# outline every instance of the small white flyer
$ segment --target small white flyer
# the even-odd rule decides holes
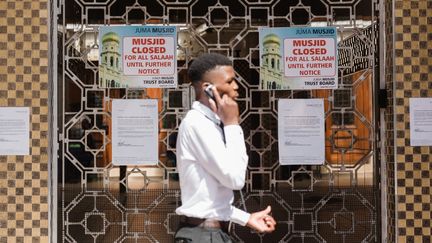
[[[112,163],[115,165],[156,165],[158,162],[158,101],[155,99],[114,99],[112,102]]]
[[[325,144],[324,121],[324,104],[323,99],[280,99],[278,102],[278,136],[279,160],[282,165],[310,165],[323,164],[325,159]]]
[[[432,146],[432,98],[409,98],[410,122],[410,146]]]
[[[30,147],[29,137],[30,135],[30,128],[29,124],[30,116],[30,107],[0,107],[0,155],[29,155]]]

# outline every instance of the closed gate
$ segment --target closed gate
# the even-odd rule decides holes
[[[53,4],[57,42],[53,48],[57,53],[57,75],[56,79],[58,124],[58,160],[54,167],[57,172],[57,236],[58,242],[171,242],[178,223],[174,210],[181,202],[175,156],[175,141],[179,123],[191,106],[193,94],[186,77],[187,66],[193,58],[204,52],[218,52],[228,56],[232,61],[238,77],[240,97],[241,121],[250,158],[246,185],[243,189],[247,208],[251,212],[270,204],[278,224],[276,232],[269,234],[257,234],[243,227],[235,226],[232,233],[233,240],[242,242],[377,242],[379,238],[379,195],[376,151],[374,86],[377,40],[375,1],[368,0],[108,0],[59,0]],[[259,89],[259,61],[258,30],[260,26],[278,27],[307,26],[336,26],[338,33],[339,88],[334,90],[314,90],[304,91],[292,90],[264,91]],[[178,88],[166,89],[101,88],[98,81],[98,27],[104,25],[174,25],[178,27]],[[110,122],[111,118],[110,101],[117,98],[130,99],[158,98],[159,102],[159,161],[157,166],[137,167],[115,166],[111,163]],[[323,166],[281,166],[278,160],[277,101],[282,98],[323,98],[325,103],[326,160]],[[241,205],[237,194],[236,206]]]

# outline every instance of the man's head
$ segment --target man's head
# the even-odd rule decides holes
[[[226,57],[222,55],[214,53],[210,53],[208,54],[204,54],[195,59],[190,66],[188,71],[188,75],[194,86],[197,95],[197,99],[200,99],[203,93],[203,90],[207,85],[212,84],[216,87],[219,92],[221,96],[225,94],[232,98],[236,98],[238,95],[238,91],[237,93],[238,86],[235,79],[235,73],[230,60]]]

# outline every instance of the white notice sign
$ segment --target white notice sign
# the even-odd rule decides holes
[[[114,99],[112,103],[112,163],[115,165],[155,165],[158,161],[158,103],[156,99]]]
[[[29,127],[30,111],[29,107],[0,107],[0,155],[29,155],[29,133],[30,135]]]
[[[322,99],[280,99],[278,102],[278,120],[279,160],[282,165],[288,165],[323,164],[325,159],[325,146],[324,123],[324,104]]]
[[[432,146],[432,98],[409,98],[410,122],[410,146]]]

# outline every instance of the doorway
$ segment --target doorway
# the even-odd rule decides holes
[[[58,160],[53,166],[57,172],[57,242],[171,242],[179,220],[174,211],[181,204],[175,154],[176,133],[182,118],[191,107],[193,93],[185,75],[191,60],[202,53],[217,52],[228,56],[233,62],[239,84],[241,121],[250,158],[246,185],[243,190],[248,211],[254,211],[270,204],[278,224],[277,231],[267,235],[257,234],[236,225],[232,233],[233,240],[241,242],[379,242],[380,238],[379,166],[376,145],[376,132],[375,71],[378,37],[376,10],[372,0],[333,1],[299,0],[280,1],[254,0],[182,0],[178,1],[166,0],[73,0],[57,1],[58,21],[56,25],[58,58],[56,88],[58,92]],[[260,26],[279,27],[310,26],[336,26],[338,33],[338,56],[339,88],[334,90],[261,90],[259,86],[259,63],[258,30]],[[177,65],[179,87],[167,89],[137,89],[99,86],[98,59],[99,54],[98,27],[104,25],[174,25],[178,27]],[[278,161],[277,100],[298,98],[323,98],[325,105],[326,158],[323,166],[281,166]],[[116,166],[111,163],[111,99],[143,99],[147,98],[159,99],[159,160],[156,166]],[[236,195],[235,205],[240,207],[240,196]]]

